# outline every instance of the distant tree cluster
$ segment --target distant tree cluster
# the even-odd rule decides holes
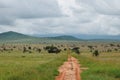
[[[41,52],[41,49],[39,48],[35,48],[37,47],[32,48],[31,46],[25,47],[24,45],[23,49],[23,53],[29,52],[27,53],[32,53],[32,51],[35,51],[39,53]]]
[[[79,47],[76,47],[72,48],[72,51],[76,53],[76,54],[80,54],[80,52]]]
[[[49,54],[50,53],[56,53],[56,54],[61,52],[61,49],[59,49],[56,47],[52,45],[53,46],[48,46],[44,47],[44,50],[47,50]]]

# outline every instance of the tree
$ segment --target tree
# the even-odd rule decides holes
[[[75,47],[71,50],[77,54],[80,54],[79,47]]]
[[[27,52],[27,51],[26,47],[23,47],[23,53]]]
[[[43,48],[49,52],[47,53],[56,53],[56,54],[61,52],[61,50],[56,47],[52,45],[53,46],[47,46]]]
[[[28,49],[31,50],[32,49],[29,45]]]
[[[39,47],[37,50],[40,54],[41,50]]]
[[[89,49],[93,49],[93,46],[89,45],[88,47]]]
[[[99,56],[99,54],[98,50],[96,50],[93,52],[93,56]]]

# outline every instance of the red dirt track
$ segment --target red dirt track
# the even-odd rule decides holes
[[[59,71],[59,75],[57,76],[55,80],[81,80],[80,73],[81,73],[80,66],[77,59],[73,57],[69,57],[68,60],[69,61],[63,62],[65,63],[61,66],[60,67],[58,71]]]

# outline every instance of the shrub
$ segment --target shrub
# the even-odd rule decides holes
[[[99,56],[99,54],[98,50],[96,50],[93,52],[93,56]]]
[[[77,54],[80,54],[79,47],[75,47],[71,50]]]

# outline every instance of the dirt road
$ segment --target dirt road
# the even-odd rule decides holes
[[[68,60],[69,61],[63,62],[65,63],[61,66],[60,67],[58,71],[59,71],[59,75],[57,76],[55,80],[81,80],[80,73],[81,73],[80,66],[77,59],[73,57],[69,57]]]

